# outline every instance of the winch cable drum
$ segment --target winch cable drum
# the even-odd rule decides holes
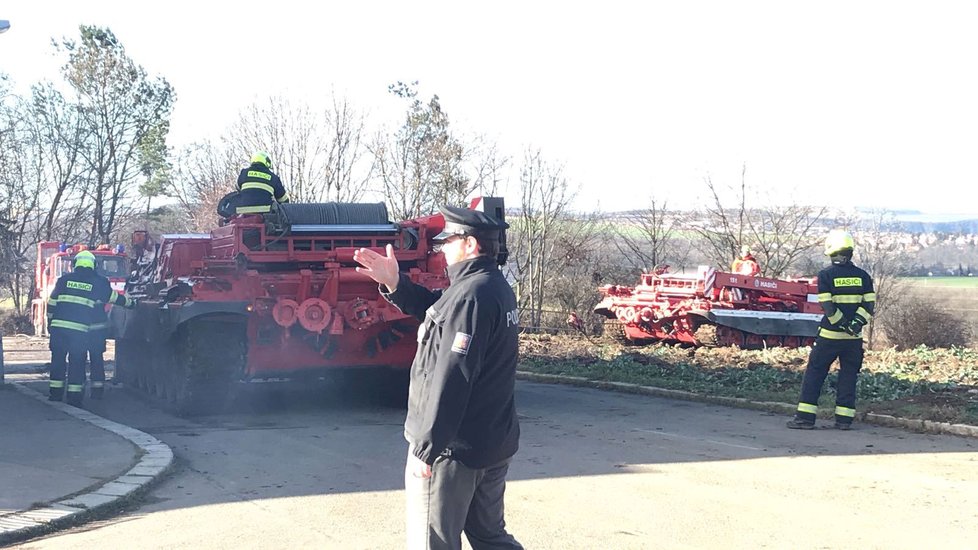
[[[272,212],[277,214],[279,224],[283,226],[306,225],[389,225],[388,212],[385,203],[346,203],[330,202],[328,203],[317,203],[277,204],[273,205]]]

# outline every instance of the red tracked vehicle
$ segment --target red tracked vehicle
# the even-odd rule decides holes
[[[365,246],[383,254],[387,244],[392,245],[401,269],[411,280],[432,290],[448,287],[444,255],[434,252],[431,240],[445,226],[441,214],[391,224],[384,203],[366,204],[323,203],[274,205],[270,214],[236,216],[207,234],[164,235],[158,244],[151,244],[145,232],[134,233],[135,270],[126,290],[139,302],[134,310],[113,309],[113,323],[117,326],[116,351],[117,372],[122,381],[162,400],[170,408],[184,415],[220,411],[236,381],[316,378],[337,369],[387,371],[385,386],[377,389],[395,397],[406,392],[407,374],[415,353],[418,320],[405,315],[380,296],[376,282],[355,271],[354,250]],[[502,198],[476,199],[471,206],[503,219],[504,211]]]
[[[814,279],[782,280],[721,272],[702,265],[693,275],[669,274],[665,268],[642,274],[640,284],[634,287],[606,285],[598,289],[605,297],[594,309],[595,313],[615,320],[620,324],[625,340],[634,343],[661,342],[710,346],[738,346],[742,348],[795,347],[811,345],[823,314],[817,300],[817,285]]]

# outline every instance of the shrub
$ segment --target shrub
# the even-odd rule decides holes
[[[34,329],[29,314],[19,314],[11,310],[0,310],[0,333],[6,336],[17,334],[34,334]]]
[[[903,350],[912,349],[922,345],[935,348],[966,347],[971,339],[971,331],[965,319],[949,310],[943,305],[935,303],[922,296],[907,294],[898,301],[889,305],[885,314],[879,320],[889,342],[898,349]]]

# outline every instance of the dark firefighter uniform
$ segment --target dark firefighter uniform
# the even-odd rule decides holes
[[[109,306],[99,302],[93,310],[93,320],[89,327],[88,340],[88,355],[90,370],[91,396],[95,399],[101,399],[103,395],[105,382],[104,355],[109,330],[107,309]]]
[[[449,288],[437,293],[413,283],[402,272],[395,292],[383,294],[403,312],[421,319],[416,356],[412,365],[407,414],[404,433],[412,455],[434,468],[429,486],[418,496],[409,485],[409,540],[413,540],[411,532],[427,520],[430,548],[456,548],[452,542],[464,530],[474,548],[523,548],[504,529],[502,501],[509,462],[518,449],[520,431],[515,406],[514,394],[519,329],[516,299],[512,289],[497,265],[496,258],[483,255],[448,265]],[[436,237],[436,241],[462,235],[477,236],[480,232],[498,240],[501,225],[481,212],[445,207],[446,231]],[[425,499],[420,514],[414,515],[410,504],[412,498]],[[446,534],[448,543],[438,533]]]
[[[270,212],[272,202],[289,203],[289,197],[279,177],[271,171],[272,161],[266,153],[260,152],[254,155],[249,166],[241,170],[237,180],[237,184],[240,194],[235,204],[235,212],[239,214],[260,213]]]
[[[847,429],[851,426],[855,413],[857,375],[862,365],[864,351],[861,331],[871,318],[875,307],[875,294],[872,279],[867,272],[851,263],[852,237],[844,233],[841,241],[843,256],[832,255],[833,264],[818,273],[818,300],[825,313],[818,329],[818,335],[810,353],[809,360],[804,376],[800,400],[794,420],[789,423],[789,427],[807,429],[814,425],[820,393],[831,364],[838,358],[840,366],[836,391],[835,428]]]
[[[52,356],[50,368],[49,400],[61,400],[67,390],[66,400],[70,405],[81,406],[85,377],[85,362],[89,344],[89,330],[95,319],[97,308],[102,308],[108,303],[131,307],[133,302],[127,297],[120,296],[112,289],[108,279],[96,273],[94,267],[95,258],[92,253],[85,251],[76,254],[74,271],[60,276],[48,301],[50,345]]]

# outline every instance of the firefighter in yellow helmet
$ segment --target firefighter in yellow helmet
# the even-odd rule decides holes
[[[132,299],[116,294],[107,278],[96,273],[95,268],[96,257],[89,250],[76,253],[72,271],[60,276],[49,298],[48,305],[51,360],[50,367],[49,400],[60,401],[66,395],[67,404],[81,407],[85,378],[85,367],[91,325],[96,322],[97,308],[104,308],[104,303],[133,307]]]
[[[239,214],[262,213],[269,212],[273,202],[285,203],[289,202],[289,197],[279,176],[272,172],[272,161],[267,152],[259,151],[250,158],[250,165],[242,169],[237,180],[237,186],[240,192],[240,197],[235,205],[235,212]]]
[[[740,256],[733,261],[731,265],[732,272],[742,275],[751,276],[757,276],[760,272],[759,264],[755,259],[749,246],[744,245],[741,248]]]
[[[849,430],[855,415],[856,383],[863,359],[862,329],[870,320],[875,308],[875,294],[872,279],[868,273],[851,262],[855,245],[853,237],[847,231],[833,230],[827,235],[824,252],[832,264],[818,273],[818,300],[824,312],[816,340],[812,346],[803,380],[800,401],[794,418],[787,423],[789,429],[814,429],[818,401],[825,378],[832,363],[838,358],[840,365],[836,393],[835,428]]]

